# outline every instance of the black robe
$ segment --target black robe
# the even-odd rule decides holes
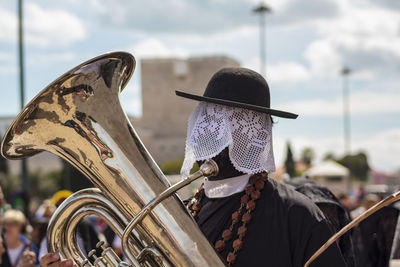
[[[382,208],[363,221],[358,226],[361,233],[361,239],[360,241],[362,250],[362,254],[360,258],[360,266],[367,267],[385,267],[389,266],[390,257],[392,248],[393,240],[395,234],[396,226],[399,214],[399,210],[392,205]],[[399,255],[394,255],[396,260]]]
[[[252,218],[247,227],[248,231],[243,240],[243,247],[237,254],[237,260],[233,266],[246,266],[298,267],[303,266],[318,248],[323,245],[332,234],[321,211],[305,196],[286,186],[269,178],[262,191],[261,198],[256,201],[256,208],[251,214]],[[244,192],[227,197],[210,199],[204,195],[201,201],[201,209],[199,213],[197,222],[200,228],[213,246],[221,237],[222,231],[230,227],[232,213],[240,207],[240,199]],[[346,265],[336,244],[334,244],[309,266],[340,267]],[[233,231],[234,235],[230,242],[227,242],[225,250],[220,254],[225,263],[226,256],[232,250],[232,241],[237,238],[237,229],[241,222],[236,224]]]
[[[324,215],[332,232],[338,232],[352,220],[349,212],[346,207],[344,207],[332,192],[328,188],[320,186],[306,180],[302,185],[296,187],[295,190],[307,196],[311,201],[317,205]],[[357,248],[354,247],[353,240],[359,239],[358,233],[352,229],[340,238],[338,242],[339,247],[348,267],[352,267],[357,266],[359,262],[358,260],[361,252]]]

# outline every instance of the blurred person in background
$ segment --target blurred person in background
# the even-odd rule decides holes
[[[2,239],[2,235],[0,235],[0,266],[2,266],[2,258],[4,253],[6,252],[3,237]]]
[[[17,210],[9,209],[4,213],[3,218],[3,229],[4,235],[3,235],[5,247],[5,251],[2,256],[2,266],[7,267],[32,267],[39,263],[38,258],[38,250],[36,246],[32,242],[26,238],[23,234],[27,221],[24,215],[21,211]]]
[[[362,203],[363,199],[364,200],[366,193],[364,185],[360,185],[356,193],[356,198],[359,203]]]
[[[89,219],[85,218],[78,223],[77,230],[77,242],[84,254],[87,254],[90,250],[95,249],[100,252],[99,248],[96,249],[96,245],[99,241],[99,237],[95,229],[95,225],[93,225]],[[47,224],[55,211],[63,202],[66,199],[73,193],[68,190],[60,190],[54,194],[47,204],[43,203],[37,213],[37,218],[45,217],[41,219],[45,221],[47,220]],[[40,258],[44,255],[48,253],[47,246],[47,236],[45,235],[42,239],[40,245]]]
[[[349,211],[347,212],[351,212],[352,211],[354,207],[352,206],[354,206],[351,199],[348,194],[344,193],[342,193],[338,195],[338,199],[343,206]]]
[[[1,220],[1,216],[8,208],[9,210],[10,206],[7,202],[4,196],[1,186],[0,187],[0,218]]]
[[[358,227],[361,233],[360,247],[362,248],[362,253],[360,266],[365,267],[389,266],[390,259],[400,259],[400,256],[398,244],[398,240],[394,240],[397,225],[399,217],[399,207],[394,203],[379,210],[360,223]],[[373,198],[368,194],[365,198],[363,205],[364,209],[368,209],[380,199],[377,196]]]
[[[378,196],[370,193],[371,194],[367,194],[361,199],[359,199],[360,204],[361,203],[359,207],[351,211],[351,215],[352,219],[353,219],[357,217],[370,208],[374,205],[380,200]]]
[[[32,238],[35,244],[39,246],[39,258],[44,255],[47,251],[47,228],[51,217],[55,211],[56,207],[50,203],[50,200],[45,200],[39,207],[36,212],[32,222],[33,226]]]

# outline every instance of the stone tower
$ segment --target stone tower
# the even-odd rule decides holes
[[[147,59],[141,60],[142,106],[143,107],[142,118],[133,120],[134,126],[137,130],[140,137],[158,164],[162,164],[168,161],[181,159],[184,155],[187,121],[189,116],[199,102],[175,96],[175,90],[182,90],[186,92],[202,95],[207,84],[212,75],[221,68],[228,67],[238,67],[239,63],[235,60],[224,56],[209,56],[207,57],[194,57],[186,59],[168,58],[170,59]]]

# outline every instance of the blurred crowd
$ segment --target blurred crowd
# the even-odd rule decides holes
[[[47,238],[46,234],[49,221],[58,206],[68,197],[73,193],[66,190],[62,190],[55,193],[52,198],[44,201],[30,214],[25,215],[22,211],[15,209],[7,203],[0,187],[0,218],[1,222],[0,227],[1,232],[0,241],[0,266],[9,267],[31,267],[40,265],[40,257],[47,253]],[[77,228],[77,242],[83,252],[87,253],[96,247],[96,244],[100,241],[104,241],[112,246],[117,254],[121,254],[121,250],[120,239],[102,219],[93,216],[89,216],[80,222]]]
[[[73,192],[62,190],[55,193],[52,198],[44,201],[32,212],[26,215],[22,212],[13,208],[5,200],[0,187],[0,213],[1,221],[0,228],[1,232],[0,249],[0,266],[25,267],[38,266],[40,257],[47,253],[47,245],[46,232],[49,221],[56,209]],[[400,259],[400,228],[399,215],[400,207],[398,202],[384,208],[372,215],[347,234],[341,237],[338,243],[349,267],[356,266],[370,267],[377,266],[389,266],[389,262],[396,259]],[[333,233],[337,232],[355,218],[384,198],[388,194],[382,193],[378,194],[365,192],[362,186],[353,196],[342,194],[336,196],[327,188],[319,186],[307,179],[300,180],[292,179],[285,182],[311,199],[321,210],[327,218]],[[106,241],[120,257],[122,251],[119,237],[115,234],[105,221],[95,216],[88,216],[77,226],[77,241],[82,251],[86,253],[94,249],[99,241]]]

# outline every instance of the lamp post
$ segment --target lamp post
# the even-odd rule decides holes
[[[351,151],[351,138],[350,109],[350,104],[349,87],[348,82],[349,76],[351,73],[351,69],[345,66],[341,71],[343,86],[343,118],[344,140],[344,160],[346,161],[346,165],[349,166],[349,158]],[[349,175],[347,178],[347,187],[348,193],[350,193],[352,187],[351,178]]]
[[[348,67],[344,67],[341,71],[343,86],[343,118],[344,140],[344,149],[345,155],[349,155],[351,151],[351,132],[350,111],[350,100],[349,91],[348,78],[351,73],[351,71]]]
[[[253,13],[261,15],[260,16],[260,22],[259,20],[260,25],[259,29],[260,33],[259,32],[260,50],[260,71],[261,75],[265,77],[266,69],[266,46],[265,42],[266,36],[266,21],[265,17],[266,13],[270,13],[272,12],[271,8],[264,4],[264,2],[261,2],[258,6],[253,9]]]
[[[18,47],[19,69],[19,74],[20,96],[20,106],[21,110],[23,109],[25,104],[24,81],[24,61],[23,38],[23,4],[22,0],[18,0]],[[21,184],[23,192],[28,196],[28,178],[27,163],[26,159],[21,159]],[[26,205],[29,203],[25,203]]]

